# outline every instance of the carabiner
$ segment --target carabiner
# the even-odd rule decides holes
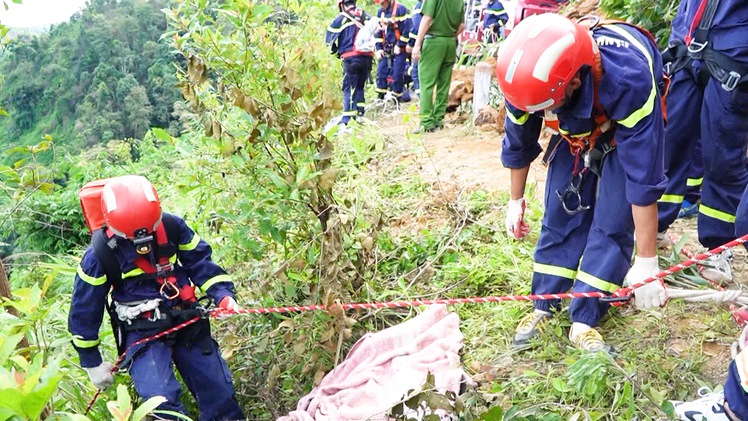
[[[584,206],[582,203],[582,199],[580,191],[580,187],[583,173],[580,173],[575,176],[573,175],[568,187],[563,193],[556,191],[557,196],[561,203],[564,210],[567,214],[572,216],[590,209],[590,205]],[[576,184],[574,183],[576,178]]]
[[[160,290],[160,295],[166,299],[176,299],[180,294],[179,288],[172,282],[167,280],[162,283]],[[173,291],[173,295],[169,295],[166,291],[167,287]]]

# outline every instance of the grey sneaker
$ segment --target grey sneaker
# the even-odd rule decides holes
[[[528,347],[530,340],[536,336],[544,327],[553,315],[549,312],[538,310],[534,310],[534,311],[526,315],[521,319],[516,328],[512,346],[515,349],[523,349]]]
[[[656,241],[657,249],[665,249],[672,246],[672,241],[666,231],[662,232],[658,232],[656,237]]]
[[[612,347],[605,342],[601,334],[596,329],[590,329],[573,336],[570,335],[570,340],[575,348],[585,351],[592,352],[597,352],[602,351],[610,353],[614,353],[615,352]]]
[[[731,283],[733,279],[732,263],[734,259],[732,250],[728,249],[717,255],[710,257],[703,262],[703,269],[701,273],[704,278],[721,285]]]

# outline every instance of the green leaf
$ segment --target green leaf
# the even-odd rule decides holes
[[[131,421],[139,421],[145,417],[161,404],[168,400],[164,397],[160,396],[156,396],[149,399],[137,408],[133,413],[131,417]]]

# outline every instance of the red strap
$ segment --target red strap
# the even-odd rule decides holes
[[[703,16],[708,0],[703,0],[699,6],[692,22],[688,33],[685,37],[685,41],[686,45],[690,45],[693,39],[692,35],[695,29],[699,24]]]
[[[195,287],[191,285],[187,285],[180,288],[177,284],[176,276],[173,273],[166,277],[157,277],[156,280],[161,286],[161,292],[165,294],[171,299],[179,297],[182,301],[189,302],[195,302],[196,298],[194,293]],[[163,270],[171,266],[168,256],[162,255],[158,257],[158,268],[151,264],[150,260],[143,257],[140,257],[135,260],[136,265],[147,274],[158,272],[160,267]],[[163,222],[157,228],[155,234],[159,247],[168,247],[168,240]]]

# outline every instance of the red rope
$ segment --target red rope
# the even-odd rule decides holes
[[[439,304],[451,305],[468,303],[472,304],[494,302],[517,301],[552,300],[579,298],[621,299],[610,303],[615,306],[621,306],[630,299],[633,290],[651,282],[657,281],[724,251],[745,243],[748,239],[748,234],[716,248],[677,264],[651,277],[627,287],[620,288],[610,295],[604,292],[591,292],[544,294],[516,295],[479,297],[397,301],[366,303],[343,303],[330,306],[320,305],[289,306],[285,307],[255,308],[246,308],[235,310],[229,310],[221,308],[213,308],[207,313],[212,317],[218,318],[236,314],[260,314],[302,312],[309,311],[325,311],[331,309],[369,309],[394,308]],[[114,364],[111,372],[114,373],[129,351],[134,347],[164,337],[198,321],[202,318],[197,316],[164,331],[137,341],[130,345]],[[98,390],[84,413],[87,414],[102,390]]]

